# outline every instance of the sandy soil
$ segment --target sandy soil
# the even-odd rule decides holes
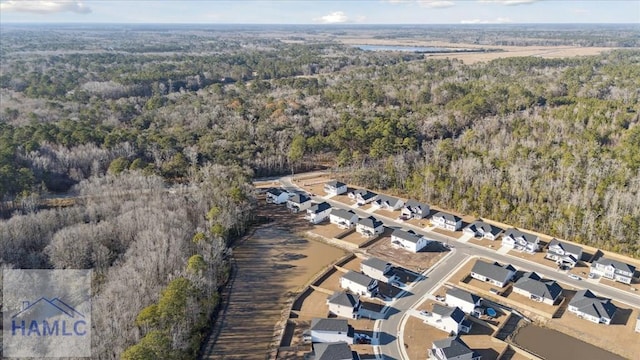
[[[480,324],[474,323],[470,333],[466,335],[462,335],[461,338],[469,347],[479,353],[482,357],[482,359],[497,359],[500,354],[508,347],[508,344],[498,339],[491,336],[493,330],[485,326],[481,326]]]
[[[421,272],[431,267],[441,258],[446,255],[446,252],[423,252],[415,253],[402,249],[395,248],[391,245],[390,236],[385,236],[374,243],[374,244],[367,248],[367,254],[384,259],[388,259],[392,262],[401,265],[405,268],[414,271]]]
[[[422,360],[426,358],[427,350],[431,348],[434,340],[439,340],[448,337],[447,333],[426,324],[420,319],[411,315],[407,320],[404,330],[404,345],[410,360]]]
[[[314,226],[311,232],[320,236],[327,238],[333,238],[342,233],[346,231],[346,229],[340,229],[337,225],[327,222],[322,223]]]
[[[360,266],[362,262],[362,259],[358,257],[355,257],[355,258],[351,260],[347,263],[342,266],[344,268],[348,270],[352,270],[355,271],[360,272]]]
[[[344,273],[340,271],[336,271],[324,281],[317,286],[319,287],[328,290],[332,292],[337,291],[341,291],[342,289],[340,286],[340,279],[344,274]]]

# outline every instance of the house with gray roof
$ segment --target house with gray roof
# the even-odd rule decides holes
[[[346,273],[340,278],[340,284],[342,289],[348,290],[355,294],[362,296],[373,297],[375,296],[378,285],[378,281],[368,276],[361,273],[350,270]]]
[[[415,200],[409,199],[404,205],[401,211],[402,216],[407,219],[422,219],[427,217],[430,212],[430,208],[428,204],[422,203]]]
[[[432,326],[451,334],[467,333],[470,331],[472,324],[466,317],[464,312],[459,307],[451,307],[438,304],[434,304],[432,312],[426,315],[424,322]]]
[[[460,217],[444,212],[438,212],[434,214],[431,220],[436,226],[444,229],[450,231],[456,231],[460,229],[462,225],[462,220]]]
[[[472,350],[458,337],[449,337],[449,338],[433,341],[432,346],[428,354],[428,359],[433,360],[480,360],[482,356]]]
[[[305,356],[305,360],[361,360],[357,352],[351,350],[350,346],[344,342],[332,342],[330,343],[317,343],[313,344],[313,351]]]
[[[368,217],[359,219],[356,225],[356,231],[362,235],[366,237],[373,237],[384,232],[384,227],[382,221],[378,220],[373,215]]]
[[[376,320],[385,318],[386,310],[385,312],[386,306],[378,303],[372,302],[363,301],[360,305],[358,313],[359,318],[364,318]]]
[[[353,344],[354,330],[352,326],[348,324],[347,319],[323,318],[314,318],[311,322],[310,330],[312,341],[313,343],[320,342],[324,343],[339,342],[344,342],[349,344]]]
[[[417,234],[411,230],[407,231],[400,229],[394,229],[391,235],[391,242],[392,246],[405,249],[415,253],[419,252],[432,241],[422,236]]]
[[[502,245],[505,246],[510,247],[516,250],[531,253],[533,253],[539,250],[539,237],[535,235],[521,231],[515,228],[507,229],[502,238]]]
[[[550,305],[554,305],[559,301],[563,291],[563,288],[555,281],[542,279],[536,272],[527,272],[513,285],[514,292],[527,297],[534,301],[541,302]]]
[[[267,203],[280,204],[286,203],[291,195],[291,194],[284,190],[279,188],[269,188],[265,193],[265,198]]]
[[[353,211],[336,208],[332,208],[329,215],[330,223],[337,225],[338,227],[347,229],[355,226],[359,218]]]
[[[627,284],[631,284],[633,278],[636,270],[635,266],[630,265],[614,259],[600,257],[599,259],[592,262],[591,267],[591,272],[606,278]]]
[[[361,206],[369,203],[374,201],[377,198],[378,194],[377,194],[365,189],[356,189],[348,193],[348,197],[355,201],[355,203],[359,206]]]
[[[291,211],[295,213],[306,210],[311,207],[312,203],[311,199],[308,195],[296,193],[289,197],[287,201],[287,208]]]
[[[609,325],[617,312],[617,307],[609,300],[611,299],[596,297],[588,288],[577,292],[573,298],[569,303],[568,308],[569,312],[576,314],[578,317],[586,319],[595,323],[601,323]]]
[[[392,268],[392,264],[389,262],[375,257],[371,257],[362,261],[360,266],[361,272],[370,277],[376,279],[380,281],[388,281],[390,272]]]
[[[511,264],[501,265],[498,262],[490,263],[481,260],[477,260],[471,271],[471,276],[475,279],[493,284],[502,288],[512,279],[515,274],[516,270]]]
[[[348,190],[347,185],[341,182],[337,181],[332,181],[326,182],[323,188],[325,192],[326,193],[330,195],[339,195],[347,192]]]
[[[343,292],[336,292],[327,298],[327,304],[329,308],[329,312],[341,317],[348,318],[357,318],[358,314],[358,310],[360,305],[360,300],[357,296],[348,292],[341,291]]]
[[[448,306],[457,307],[467,314],[476,314],[476,310],[480,305],[482,299],[476,295],[466,291],[459,288],[453,287],[446,291],[445,301]]]
[[[560,241],[554,238],[550,241],[545,258],[551,260],[555,261],[559,266],[564,265],[568,266],[572,268],[581,260],[583,251],[582,247],[577,245],[566,242]]]
[[[502,228],[492,225],[483,221],[477,220],[472,223],[463,229],[463,232],[470,234],[474,236],[494,241],[499,235],[503,230]]]
[[[404,202],[400,199],[393,197],[380,194],[372,203],[372,207],[380,209],[387,210],[391,211],[398,210],[404,205]]]
[[[307,209],[307,213],[305,219],[309,220],[312,224],[317,224],[329,218],[332,208],[330,204],[326,202],[323,202],[312,206]]]

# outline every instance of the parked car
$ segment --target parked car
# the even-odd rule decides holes
[[[437,301],[443,302],[445,301],[445,297],[441,295],[436,295],[435,298]]]
[[[594,279],[596,276],[596,274],[594,273],[589,273],[588,276],[589,279]]]
[[[420,315],[428,317],[431,316],[431,313],[427,311],[423,310],[421,312],[420,310]]]
[[[502,293],[498,290],[494,288],[492,288],[488,291],[492,294],[500,296],[501,294]]]
[[[576,280],[582,280],[582,278],[577,275],[573,274],[569,274],[569,276],[568,274],[569,278]]]

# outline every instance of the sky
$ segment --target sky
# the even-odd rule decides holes
[[[640,0],[418,0],[308,0],[304,1],[288,0],[273,1],[263,0],[256,1],[244,0],[228,1],[220,0],[0,0],[0,23],[32,22],[37,23],[138,23],[234,24],[494,24],[511,23],[515,24],[530,23],[631,23],[640,24]]]

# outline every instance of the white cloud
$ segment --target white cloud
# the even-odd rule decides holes
[[[461,24],[503,24],[510,23],[513,21],[512,20],[508,18],[499,17],[493,20],[483,20],[479,19],[465,20],[460,21]]]
[[[510,6],[515,5],[531,4],[542,0],[478,0],[478,2],[483,3],[498,4]]]
[[[314,19],[314,21],[323,23],[327,24],[338,23],[344,23],[348,21],[349,19],[345,13],[341,11],[336,11],[327,15],[317,18]]]
[[[446,8],[454,6],[456,4],[452,1],[442,0],[417,0],[418,4],[423,7],[434,8]]]
[[[0,11],[26,12],[30,13],[47,14],[61,12],[73,12],[81,14],[91,13],[91,9],[85,5],[83,1],[64,0],[8,0],[0,3]]]

